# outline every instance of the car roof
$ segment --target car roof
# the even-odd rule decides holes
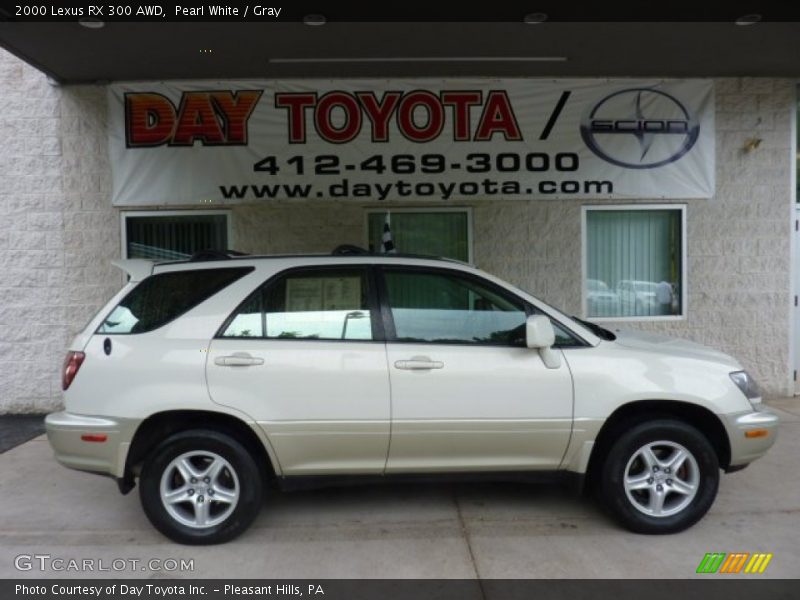
[[[331,264],[387,264],[398,263],[407,265],[453,267],[463,270],[476,270],[475,265],[453,259],[411,254],[378,254],[363,252],[361,253],[335,254],[293,254],[249,255],[238,253],[210,258],[158,261],[151,259],[123,259],[113,260],[112,264],[126,272],[131,282],[137,282],[152,274],[181,270],[267,265],[271,263],[279,263],[279,269],[294,266],[307,266]]]
[[[189,259],[174,261],[152,261],[154,269],[178,265],[190,265],[199,268],[206,266],[218,266],[267,261],[288,261],[295,260],[312,264],[336,263],[347,262],[370,263],[415,262],[452,264],[470,267],[475,267],[470,263],[449,258],[414,254],[377,254],[373,253],[345,254],[334,254],[311,253],[307,254],[234,255],[216,258]]]
[[[377,254],[369,252],[358,254],[328,254],[318,253],[296,254],[244,254],[210,259],[206,258],[190,258],[179,260],[153,261],[158,265],[166,265],[192,263],[219,262],[225,262],[231,260],[267,260],[293,258],[328,258],[333,260],[345,258],[368,259],[395,259],[409,258],[459,263],[465,265],[469,263],[453,258],[448,258],[441,256],[433,256],[426,254]]]

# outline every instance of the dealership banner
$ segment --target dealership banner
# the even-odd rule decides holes
[[[222,204],[279,200],[428,200],[442,202],[489,199],[604,198],[708,198],[713,195],[715,166],[713,82],[706,80],[513,79],[271,80],[144,82],[115,84],[109,87],[109,128],[114,205]]]

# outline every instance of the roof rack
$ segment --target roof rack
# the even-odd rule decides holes
[[[196,252],[189,257],[189,262],[198,262],[207,261],[224,260],[248,255],[246,253],[230,249],[222,250],[205,249]]]
[[[265,258],[302,258],[332,256],[371,256],[389,259],[420,259],[441,261],[469,265],[469,263],[455,259],[438,256],[407,253],[393,253],[387,254],[374,252],[355,245],[343,244],[335,248],[329,255],[321,254],[275,254],[271,255],[251,254],[229,249],[223,250],[203,250],[196,252],[187,259],[155,262],[156,266],[162,266],[185,263],[242,259],[250,258],[254,259]]]
[[[404,258],[425,259],[443,261],[464,264],[469,264],[469,263],[455,259],[432,255],[428,255],[411,253],[378,253],[374,251],[366,249],[362,247],[350,244],[343,244],[336,247],[330,254],[334,256],[372,256],[384,258]]]
[[[372,254],[368,250],[358,246],[350,244],[343,244],[338,246],[333,250],[331,254],[335,256],[352,255],[367,255]]]

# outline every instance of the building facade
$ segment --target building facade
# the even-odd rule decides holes
[[[41,72],[3,51],[0,55],[0,96],[3,100],[0,197],[0,413],[47,412],[61,405],[60,365],[69,340],[124,282],[111,260],[138,254],[136,244],[170,246],[162,250],[178,252],[193,240],[169,241],[169,234],[189,231],[185,224],[197,222],[193,236],[223,236],[219,243],[249,253],[329,252],[339,244],[373,245],[388,209],[398,239],[427,231],[452,254],[515,284],[569,314],[602,319],[604,326],[633,328],[691,339],[734,355],[753,374],[768,397],[794,394],[795,328],[794,287],[796,81],[771,78],[714,78],[716,174],[711,199],[610,200],[473,198],[467,201],[439,202],[410,197],[401,202],[364,202],[357,199],[267,200],[224,206],[176,206],[154,197],[150,206],[113,207],[107,86],[53,86]],[[649,288],[631,277],[593,275],[621,270],[617,263],[605,267],[591,257],[620,254],[599,236],[602,227],[621,236],[639,236],[641,214],[648,214],[647,237],[624,250],[637,256],[658,243],[673,255],[666,266],[654,266]],[[413,241],[412,251],[425,250],[430,239]]]

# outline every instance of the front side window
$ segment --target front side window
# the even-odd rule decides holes
[[[195,252],[206,250],[224,250],[229,247],[228,232],[228,215],[224,213],[205,213],[193,211],[185,211],[181,214],[142,214],[132,213],[124,214],[125,240],[125,257],[158,260],[182,260],[190,258]]]
[[[395,328],[395,337],[398,341],[444,343],[485,344],[520,346],[525,344],[525,331],[526,313],[524,305],[518,299],[509,297],[473,279],[442,272],[414,271],[385,269],[385,278],[389,304]]]
[[[222,337],[284,339],[373,340],[369,293],[366,272],[362,269],[327,269],[301,271],[282,276],[258,290],[240,306],[223,331]]]
[[[651,209],[586,209],[586,278],[584,284],[587,317],[593,318],[660,317],[678,316],[683,314],[682,300],[684,283],[682,276],[685,249],[683,245],[683,208],[655,208]]]
[[[98,333],[111,334],[129,334],[142,333],[154,330],[173,320],[206,300],[246,274],[252,271],[252,267],[186,270],[155,274],[145,279],[124,297],[98,328]]]

